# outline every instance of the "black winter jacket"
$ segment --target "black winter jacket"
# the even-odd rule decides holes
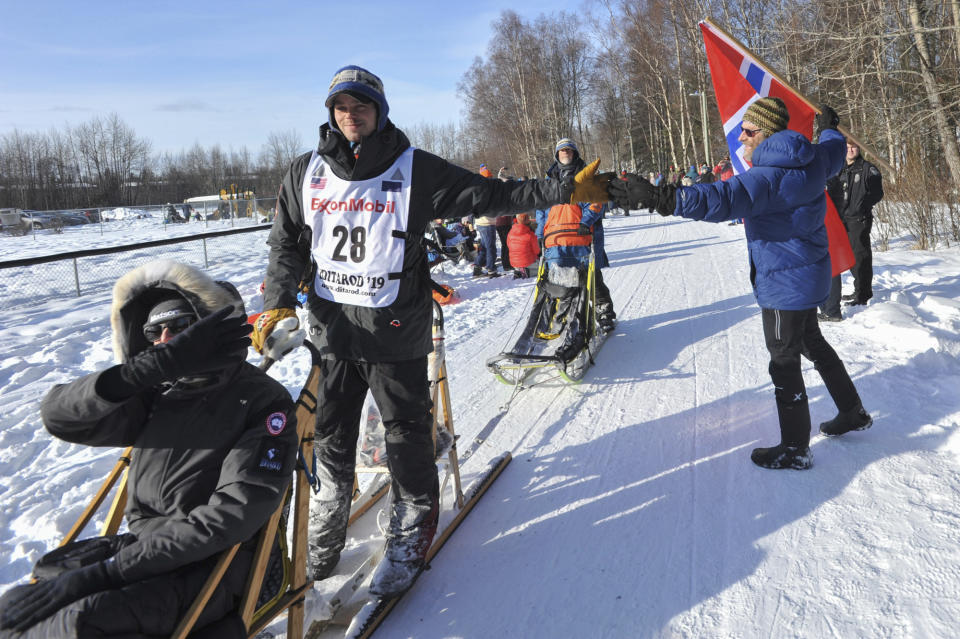
[[[411,193],[402,279],[396,301],[383,309],[329,302],[310,293],[308,303],[315,345],[339,359],[372,362],[402,361],[425,356],[432,350],[431,322],[432,306],[427,267],[421,243],[428,224],[433,219],[460,218],[467,215],[507,215],[553,205],[569,198],[572,188],[571,180],[508,182],[483,177],[417,148],[413,156]],[[276,215],[268,241],[270,252],[264,296],[264,309],[293,308],[296,302],[297,287],[310,264],[310,229],[305,223],[301,197],[305,171],[311,158],[310,152],[293,160],[280,188]],[[411,143],[389,120],[384,130],[363,140],[356,161],[345,137],[325,124],[321,127],[318,151],[339,178],[349,180],[366,180],[383,173]]]
[[[843,195],[842,206],[838,205],[838,211],[842,218],[849,220],[855,220],[872,216],[872,208],[883,199],[882,177],[880,172],[875,166],[859,155],[852,164],[845,164],[838,175],[830,181],[835,185],[828,184],[828,192],[833,188],[842,189]]]
[[[252,365],[243,363],[216,387],[192,391],[145,391],[117,404],[101,397],[95,389],[101,371],[52,388],[42,402],[42,418],[50,433],[67,441],[96,446],[134,446],[128,481],[127,523],[138,539],[115,555],[115,562],[125,584],[143,580],[204,559],[254,537],[280,503],[293,472],[298,444],[292,398],[283,386]],[[287,415],[285,426],[275,413]]]

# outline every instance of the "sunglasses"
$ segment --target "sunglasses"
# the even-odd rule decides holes
[[[741,127],[742,132],[749,138],[752,138],[764,129],[748,129],[742,126]]]
[[[147,341],[154,342],[160,339],[163,333],[165,327],[171,336],[180,333],[196,321],[195,317],[191,315],[186,315],[164,322],[153,324],[148,324],[143,327],[143,334]]]

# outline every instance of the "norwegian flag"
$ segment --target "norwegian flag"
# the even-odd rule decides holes
[[[816,112],[805,100],[775,77],[773,73],[747,50],[708,21],[701,21],[699,25],[704,39],[706,53],[719,110],[734,172],[739,175],[750,167],[743,156],[744,148],[739,141],[743,114],[752,103],[762,97],[778,97],[784,101],[790,115],[789,128],[802,134],[812,141],[813,127]],[[852,267],[855,260],[844,228],[834,205],[828,195],[827,202],[826,222],[833,273],[837,275]]]

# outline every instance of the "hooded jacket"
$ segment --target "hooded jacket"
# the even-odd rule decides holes
[[[339,303],[319,298],[311,290],[307,304],[310,314],[312,339],[319,349],[339,359],[372,362],[403,361],[425,356],[433,349],[431,334],[432,299],[426,262],[421,242],[428,224],[433,219],[460,218],[469,214],[491,216],[516,213],[554,204],[569,196],[573,184],[554,180],[507,182],[487,179],[420,149],[413,151],[412,178],[403,265],[398,295],[393,303],[383,309]],[[278,197],[277,212],[268,241],[270,252],[264,296],[264,308],[294,308],[296,301],[297,286],[310,264],[310,228],[305,222],[301,195],[306,169],[312,154],[308,153],[294,159],[283,181]],[[326,124],[321,127],[318,152],[338,177],[347,180],[366,180],[381,174],[410,146],[408,138],[389,121],[383,130],[363,139],[356,158],[343,135]]]
[[[599,208],[595,206],[591,207],[590,203],[579,203],[581,210],[581,223],[592,228],[592,241],[595,263],[598,268],[605,268],[610,265],[604,247],[604,234],[602,221],[607,208],[606,204]],[[544,259],[563,266],[569,266],[584,264],[589,254],[589,250],[582,246],[550,246],[544,250]],[[541,239],[545,238],[547,222],[550,215],[550,210],[536,210],[537,237]],[[554,179],[559,177],[564,166],[559,161],[555,152],[555,161],[547,170],[547,176]],[[570,165],[574,173],[578,172],[587,166],[577,150]]]
[[[126,520],[137,541],[121,549],[114,559],[125,584],[143,580],[206,559],[240,542],[251,540],[279,505],[292,476],[298,443],[292,398],[283,386],[255,367],[245,362],[198,384],[187,383],[142,391],[122,401],[109,401],[97,389],[104,372],[90,374],[67,384],[57,385],[44,398],[41,409],[44,424],[51,434],[66,441],[93,446],[134,446],[128,478]],[[146,346],[140,331],[153,300],[162,291],[176,290],[190,302],[200,317],[233,302],[242,314],[242,302],[233,288],[214,281],[198,269],[168,261],[157,261],[131,271],[116,283],[111,314],[116,358],[124,362]]]
[[[824,223],[826,208],[824,189],[827,180],[839,172],[845,157],[844,137],[835,130],[823,130],[819,144],[813,144],[803,135],[791,130],[783,130],[767,138],[753,151],[753,168],[726,181],[677,189],[675,215],[714,223],[744,217],[752,284],[758,303],[762,308],[786,310],[804,310],[817,307],[826,300],[830,288],[831,270],[826,229]]]
[[[507,238],[507,243],[509,251],[511,265],[518,268],[523,268],[532,264],[537,261],[540,251],[538,239],[532,229],[518,216],[514,221]]]

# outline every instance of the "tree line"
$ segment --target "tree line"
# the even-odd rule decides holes
[[[896,176],[886,174],[887,202],[897,200],[906,207],[880,206],[891,225],[887,232],[910,231],[921,247],[960,241],[960,144],[960,0],[690,0],[680,3],[667,0],[597,1],[580,13],[553,12],[528,21],[512,11],[501,12],[484,56],[477,57],[458,87],[466,105],[460,155],[475,163],[512,167],[515,175],[541,176],[551,160],[556,139],[575,137],[585,158],[602,157],[604,169],[646,172],[707,162],[712,165],[728,154],[698,22],[710,16],[814,102],[833,105],[850,131],[896,169]]]
[[[288,165],[305,148],[297,131],[271,132],[256,156],[244,147],[224,151],[218,144],[206,149],[198,144],[184,151],[153,154],[151,141],[141,137],[114,112],[65,129],[37,133],[14,131],[0,136],[0,207],[45,210],[182,202],[186,197],[215,194],[234,185],[242,191],[254,190],[259,196],[274,197]]]
[[[415,144],[474,170],[483,162],[494,169],[506,165],[513,176],[540,177],[549,165],[557,138],[576,138],[583,157],[602,157],[604,169],[643,172],[719,161],[727,152],[697,21],[709,16],[775,68],[790,83],[814,101],[836,107],[845,125],[896,169],[896,186],[887,192],[915,209],[907,218],[891,220],[917,235],[920,246],[960,240],[960,217],[957,192],[960,187],[960,0],[690,0],[680,3],[663,0],[596,0],[577,13],[558,11],[527,20],[509,9],[496,18],[487,48],[464,73],[457,88],[466,109],[460,122],[400,125]],[[15,131],[0,137],[0,207],[49,208],[182,200],[186,196],[216,192],[231,182],[272,196],[290,160],[303,148],[298,132],[272,133],[256,157],[246,149],[225,152],[218,146],[157,155],[115,113],[64,131],[32,134]]]

